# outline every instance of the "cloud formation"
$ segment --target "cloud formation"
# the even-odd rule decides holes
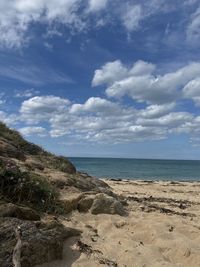
[[[37,135],[41,137],[45,137],[47,135],[46,130],[45,128],[41,127],[35,127],[31,126],[33,127],[24,127],[19,129],[19,131],[22,135],[26,136]]]
[[[192,142],[196,142],[200,133],[200,117],[197,112],[185,111],[184,100],[190,100],[193,104],[193,108],[200,105],[200,62],[192,62],[171,72],[159,74],[157,66],[151,63],[140,60],[135,62],[131,65],[125,65],[119,60],[111,62],[108,62],[94,72],[94,76],[92,82],[93,86],[105,86],[105,91],[108,98],[104,97],[91,97],[82,103],[72,102],[66,98],[53,95],[47,95],[33,96],[34,90],[28,90],[24,92],[27,99],[22,102],[18,114],[7,114],[4,110],[0,111],[0,119],[11,125],[17,125],[21,133],[28,136],[33,135],[43,136],[48,135],[53,138],[64,136],[68,136],[74,140],[84,140],[88,142],[110,143],[114,144],[118,143],[135,142],[147,140],[159,140],[167,138],[170,134],[186,134],[191,138]],[[130,98],[128,102],[123,100],[124,96]],[[137,105],[136,102],[143,102],[142,105]],[[20,100],[21,94],[18,96]]]
[[[200,38],[200,5],[199,8],[191,15],[189,23],[186,30],[187,38],[188,42],[192,43],[193,44],[197,44],[199,42]]]
[[[108,0],[89,0],[89,11],[92,12],[97,12],[105,8],[106,8],[106,6],[108,2]]]
[[[18,127],[21,133],[26,136],[37,135],[41,137],[47,135],[51,136],[52,138],[64,136],[68,136],[77,141],[84,140],[88,142],[109,143],[114,144],[118,143],[135,142],[147,140],[159,140],[167,138],[171,134],[188,134],[192,141],[196,139],[200,133],[200,117],[188,112],[182,111],[176,111],[176,103],[157,105],[148,105],[146,108],[138,109],[105,99],[97,97],[91,97],[85,103],[79,104],[80,103],[73,104],[67,99],[54,96],[47,96],[34,97],[22,102],[19,114],[7,114],[1,111],[0,116],[2,120],[10,125],[17,123],[24,123],[25,127]]]
[[[185,88],[183,91],[184,95],[188,97],[188,87],[192,85],[187,83],[189,83],[200,75],[200,63],[197,62],[191,63],[173,72],[166,73],[162,75],[156,73],[156,66],[150,63],[142,61],[138,61],[134,63],[132,67],[127,67],[122,64],[119,60],[107,63],[99,69],[95,71],[92,83],[93,86],[103,85],[103,84],[107,85],[106,92],[107,96],[117,98],[122,97],[126,95],[130,97],[134,100],[140,102],[145,102],[148,104],[159,104],[157,105],[173,102],[182,97],[182,89]],[[121,73],[118,75],[116,74]]]
[[[197,1],[189,0],[181,1],[177,0],[172,3],[162,0],[145,0],[141,1],[137,0],[131,1],[127,0],[123,1],[99,0],[35,0],[0,0],[0,7],[1,12],[0,19],[0,46],[10,48],[18,48],[29,43],[33,39],[35,34],[32,30],[32,26],[39,25],[45,26],[46,30],[46,37],[52,37],[55,33],[62,37],[62,30],[60,33],[60,28],[68,30],[73,36],[75,33],[86,32],[91,29],[102,27],[106,25],[116,25],[120,24],[124,29],[125,33],[131,34],[136,32],[142,28],[144,30],[149,27],[148,22],[151,18],[176,11],[180,12],[182,24],[185,26],[180,32],[184,32],[182,35],[186,34],[188,41],[192,40],[196,43],[200,40],[199,27],[199,9],[195,10],[190,7],[197,5]],[[48,49],[53,49],[47,42],[45,43]],[[188,21],[187,25],[185,25],[185,21]],[[97,16],[101,13],[101,17]],[[188,12],[188,5],[190,8]]]
[[[52,68],[45,66],[41,66],[40,68],[37,66],[28,64],[27,62],[22,62],[18,61],[12,64],[4,64],[0,65],[0,78],[3,79],[8,79],[21,82],[25,84],[28,84],[36,86],[41,86],[47,84],[52,84],[52,83],[56,84],[73,83],[72,79],[67,75]]]

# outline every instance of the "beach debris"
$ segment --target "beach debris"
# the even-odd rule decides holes
[[[80,240],[78,240],[75,244],[75,249],[85,254],[89,257],[93,257],[95,259],[93,260],[99,261],[97,262],[101,264],[105,264],[109,267],[118,267],[118,264],[116,262],[103,257],[103,253],[99,250],[94,250],[91,246],[84,243]]]
[[[179,208],[182,209],[186,209],[188,207],[182,203],[180,203]]]
[[[118,264],[114,261],[112,261],[107,259],[103,259],[103,258],[99,260],[100,265],[101,264],[105,264],[109,267],[118,267]]]

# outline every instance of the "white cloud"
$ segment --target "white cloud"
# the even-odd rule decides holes
[[[132,107],[122,106],[121,104],[97,97],[92,97],[82,104],[77,103],[75,104],[70,103],[68,100],[53,96],[44,96],[42,97],[35,97],[23,102],[21,108],[21,115],[20,119],[24,122],[35,124],[42,123],[48,123],[50,129],[49,133],[51,137],[61,137],[59,136],[67,135],[76,140],[82,140],[108,143],[117,143],[134,142],[146,140],[157,140],[165,138],[172,133],[176,134],[183,133],[191,134],[197,128],[197,124],[195,116],[187,112],[175,112],[175,103],[160,105],[151,105],[143,109],[138,110]],[[23,129],[24,134],[29,134],[33,126]]]
[[[186,30],[187,38],[187,39],[189,43],[198,44],[200,41],[200,6],[191,16],[190,21],[188,25]]]
[[[29,127],[24,127],[17,130],[23,135],[26,136],[37,135],[41,137],[43,137],[47,135],[46,129],[42,127],[36,127],[33,126]]]
[[[16,114],[8,114],[5,112],[1,110],[0,111],[0,121],[1,121],[8,125],[12,125],[16,124],[19,120],[19,116]]]
[[[102,68],[95,71],[94,77],[92,83],[93,86],[97,86],[105,83],[108,84],[112,84],[114,81],[119,80],[123,78],[127,75],[127,68],[123,66],[123,65],[120,60],[116,60],[116,61],[106,63]]]
[[[114,60],[116,61],[105,63],[107,64],[103,65],[101,69],[99,69],[95,70],[94,76],[92,82],[92,86],[97,86],[103,84],[108,84],[108,85],[112,84],[117,81],[119,81],[125,78],[133,76],[141,76],[150,74],[155,70],[156,66],[151,63],[146,62],[141,60],[136,61],[130,69],[126,66],[122,64],[123,63],[119,60]]]
[[[143,118],[150,119],[154,118],[158,118],[164,115],[165,115],[174,109],[176,105],[174,104],[176,103],[169,103],[171,104],[157,105],[153,105],[147,106],[147,108],[143,110],[141,110],[140,115]]]
[[[89,0],[89,11],[94,12],[101,11],[99,10],[105,9],[108,2],[108,0]]]
[[[137,123],[142,125],[145,126],[152,126],[150,127],[157,126],[155,127],[162,126],[160,127],[164,126],[171,130],[174,128],[176,128],[178,129],[181,124],[182,126],[185,122],[192,121],[193,119],[193,115],[189,113],[185,112],[173,112],[158,118],[147,119],[139,118],[137,121]]]
[[[199,105],[200,107],[200,78],[195,78],[197,79],[192,80],[187,84],[186,85],[183,89],[183,95],[185,98],[192,99],[198,107]]]
[[[117,114],[115,113],[121,110],[118,105],[114,103],[104,99],[97,97],[91,97],[83,104],[73,104],[70,110],[70,113],[73,114],[79,114],[87,112],[94,113],[102,113],[106,114],[113,113]]]
[[[0,0],[0,7],[1,12],[0,21],[0,47],[18,48],[27,44],[35,37],[31,27],[39,24],[45,26],[45,31],[41,35],[50,38],[55,35],[63,37],[64,33],[63,29],[68,29],[72,35],[75,33],[86,32],[92,28],[101,27],[106,25],[111,25],[121,23],[129,34],[139,30],[141,26],[146,28],[146,21],[152,16],[160,15],[163,13],[169,12],[172,10],[180,10],[180,6],[179,3],[167,3],[167,1],[161,0],[157,0],[131,1],[127,0],[123,1],[95,0],[26,0]],[[199,14],[197,10],[192,16],[187,30],[188,40],[191,36],[194,39],[199,36],[198,30],[199,24]],[[48,42],[46,42],[46,46],[48,49],[52,49]],[[189,0],[188,3],[196,2],[194,0]],[[183,2],[182,6],[185,6],[186,1]]]
[[[153,72],[156,68],[156,66],[154,64],[140,60],[136,61],[133,65],[133,66],[130,70],[128,74],[130,75],[128,76],[140,76],[152,74]]]
[[[113,61],[105,64],[102,68],[95,71],[93,80],[92,84],[95,86],[103,84],[107,84],[106,93],[109,97],[122,97],[127,95],[135,100],[139,102],[144,102],[154,104],[161,104],[173,102],[179,97],[181,97],[181,91],[185,85],[193,79],[200,75],[200,63],[191,63],[173,72],[162,75],[156,74],[156,68],[153,64],[142,61],[138,61],[134,64],[132,68],[128,68],[123,65],[120,61]],[[121,76],[116,74],[120,72]]]
[[[76,28],[82,29],[83,25],[76,12],[79,7],[81,0],[33,0],[11,0],[9,1],[5,0],[1,0],[0,3],[1,16],[0,17],[0,33],[1,37],[0,40],[1,44],[10,47],[18,47],[27,41],[27,33],[29,26],[33,23],[45,23],[50,24],[56,21],[66,25],[70,25]]]
[[[122,16],[122,19],[123,23],[127,30],[131,32],[132,31],[137,30],[139,28],[139,24],[140,22],[143,18],[142,9],[141,5],[136,5],[130,6],[128,5],[126,10],[125,11]]]
[[[19,98],[29,98],[40,93],[39,91],[32,88],[31,89],[21,90],[16,90],[15,93],[14,97]]]
[[[23,102],[21,106],[20,111],[22,119],[26,120],[30,123],[37,123],[41,121],[42,120],[47,120],[53,116],[53,115],[58,113],[60,112],[64,112],[67,108],[70,103],[71,102],[67,99],[63,99],[59,97],[53,96],[38,96],[31,98]]]

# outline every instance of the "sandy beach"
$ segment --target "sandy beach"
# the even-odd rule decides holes
[[[200,197],[199,193],[200,187],[200,183],[196,182],[174,182],[138,181],[123,181],[104,180],[123,201],[127,203],[125,208],[128,214],[124,216],[105,214],[94,215],[89,212],[85,213],[80,213],[76,210],[66,217],[59,218],[65,225],[79,229],[83,232],[80,237],[76,237],[70,238],[65,242],[62,261],[56,261],[40,265],[40,267],[97,267],[103,266],[126,267],[158,267],[162,266],[173,267],[200,267]]]

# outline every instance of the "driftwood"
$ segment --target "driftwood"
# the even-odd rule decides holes
[[[17,242],[14,248],[13,253],[12,262],[13,260],[13,266],[16,267],[21,267],[21,255],[22,243],[22,239],[21,241],[22,234],[20,226],[19,225],[17,229],[15,229],[15,233],[17,240]]]

